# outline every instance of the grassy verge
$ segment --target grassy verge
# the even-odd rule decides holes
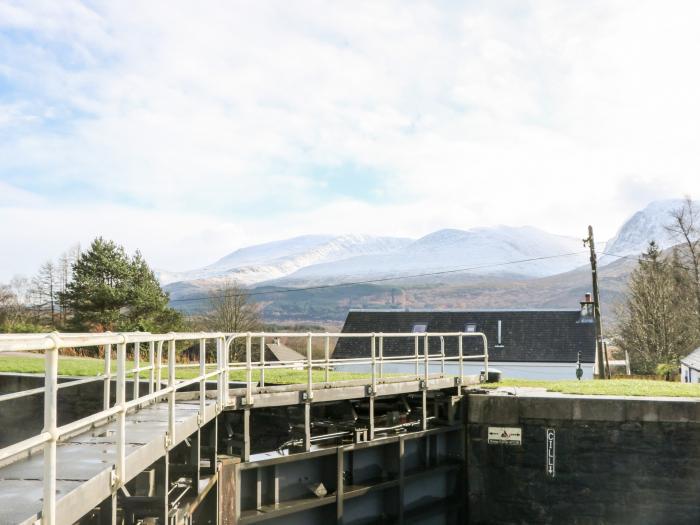
[[[641,396],[668,397],[700,397],[700,384],[690,384],[653,380],[631,379],[596,380],[568,380],[560,381],[506,379],[498,383],[482,385],[487,388],[506,387],[526,387],[543,388],[549,391],[571,394],[598,395]]]
[[[498,383],[482,385],[486,388],[507,387],[526,387],[543,388],[549,391],[572,394],[672,397],[700,397],[700,384],[684,384],[676,382],[637,379],[593,380],[578,381],[574,380],[557,381],[506,379]],[[59,360],[59,374],[69,376],[96,376],[103,372],[103,361],[99,359],[68,357],[61,356]],[[44,360],[40,358],[0,355],[0,372],[29,373],[44,373]],[[265,372],[266,382],[282,384],[305,383],[307,379],[307,372],[302,370],[269,370]],[[339,381],[365,378],[367,374],[344,372],[330,372],[330,381]],[[179,380],[195,377],[199,374],[198,367],[177,369],[176,375]],[[245,371],[236,371],[230,373],[230,379],[236,381],[245,381]],[[312,377],[315,382],[325,381],[324,371],[315,370]],[[253,381],[259,380],[259,372],[253,372]],[[162,371],[162,378],[167,378],[167,366]],[[127,369],[133,367],[133,362],[128,361]],[[112,370],[116,371],[116,363],[112,361]],[[142,377],[147,378],[148,372],[142,372]]]
[[[59,360],[59,375],[72,376],[96,376],[102,374],[104,369],[104,362],[100,359],[65,357],[61,356]],[[20,356],[0,356],[0,372],[23,373],[44,373],[44,359]],[[265,375],[266,383],[292,384],[297,383],[305,383],[307,379],[307,372],[303,370],[266,370]],[[367,377],[367,374],[344,372],[330,372],[329,377],[330,381],[339,381],[356,379]],[[181,379],[193,378],[199,375],[199,370],[197,366],[190,368],[181,368],[176,370],[176,378]],[[245,381],[246,375],[244,371],[235,371],[230,373],[230,379],[236,381]],[[313,370],[313,382],[321,382],[325,380],[324,370]],[[162,378],[168,378],[167,363],[162,370]],[[253,381],[259,380],[259,372],[253,372]],[[133,367],[133,361],[127,361],[127,370]],[[149,372],[142,372],[140,377],[147,378]],[[116,371],[116,363],[112,360],[112,371]]]

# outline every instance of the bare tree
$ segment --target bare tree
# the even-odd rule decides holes
[[[259,330],[262,325],[259,306],[251,301],[249,293],[241,284],[231,279],[226,279],[220,286],[209,294],[210,311],[205,317],[205,323],[209,329],[225,332],[245,332]],[[237,360],[242,350],[241,344],[234,347],[234,356]]]
[[[666,228],[680,244],[677,251],[676,264],[689,273],[695,298],[695,314],[700,327],[700,210],[690,196],[686,196],[685,200],[682,206],[671,213],[672,223]]]
[[[65,302],[65,293],[68,285],[72,278],[73,266],[80,254],[80,245],[76,244],[59,256],[57,272],[57,296],[59,299],[60,316],[63,323],[65,323],[67,314],[67,310]]]
[[[33,293],[39,310],[46,310],[50,311],[50,317],[51,325],[55,327],[56,319],[56,303],[58,288],[58,279],[56,267],[52,261],[46,261],[39,269],[38,273],[32,281]]]
[[[29,305],[31,301],[31,283],[27,277],[20,275],[15,275],[11,280],[9,286],[16,297],[18,302],[25,307]]]
[[[16,293],[10,285],[0,284],[0,332],[5,331],[15,331],[17,324],[25,320],[26,315],[26,310],[20,302]]]
[[[8,285],[0,285],[0,325],[5,324],[10,316],[16,304],[16,296]]]
[[[677,365],[679,358],[689,352],[695,347],[696,331],[691,321],[693,313],[687,306],[688,302],[692,303],[693,297],[683,291],[688,289],[676,276],[672,262],[664,257],[656,244],[652,242],[631,276],[626,301],[618,314],[618,334],[617,341],[622,350],[628,351],[635,371],[641,373],[653,373],[658,365]]]

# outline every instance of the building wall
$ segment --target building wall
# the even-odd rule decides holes
[[[628,524],[633,523],[656,524],[700,524],[700,401],[654,400],[573,396],[530,397],[470,395],[468,399],[467,436],[469,523],[511,523]],[[516,427],[522,429],[522,444],[513,446],[488,444],[487,433],[490,426]],[[554,429],[554,477],[547,473],[547,429]]]
[[[503,378],[531,379],[540,380],[576,380],[576,363],[524,363],[502,362],[489,362],[489,368],[501,371]],[[389,374],[401,373],[408,374],[415,372],[415,366],[411,364],[385,364],[383,368],[384,373]],[[339,371],[352,372],[369,372],[371,365],[348,364],[350,365],[336,365],[335,369]],[[472,362],[466,361],[464,365],[464,375],[478,375],[483,369],[482,361]],[[594,367],[593,363],[582,363],[582,368],[584,372],[583,379],[593,379]],[[445,373],[458,374],[458,365],[448,363],[445,367]],[[433,363],[430,367],[430,373],[436,373],[441,371],[440,363]],[[425,365],[419,363],[419,373],[423,373]]]
[[[700,371],[689,367],[685,364],[681,364],[681,371],[680,378],[681,382],[686,383],[700,383]]]

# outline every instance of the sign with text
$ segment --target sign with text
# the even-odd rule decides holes
[[[555,477],[555,430],[550,428],[546,430],[546,471],[547,475],[551,477]]]
[[[522,445],[522,429],[515,427],[488,427],[488,443],[491,444],[518,445]]]

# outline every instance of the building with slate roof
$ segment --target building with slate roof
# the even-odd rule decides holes
[[[688,383],[700,383],[700,348],[698,348],[680,361],[681,365],[681,382]]]
[[[350,310],[341,332],[346,333],[380,332],[389,333],[462,332],[483,332],[487,337],[490,363],[506,377],[542,379],[575,379],[576,364],[579,356],[585,377],[593,377],[596,354],[596,344],[591,302],[587,297],[578,309],[477,310],[467,311]],[[339,338],[335,348],[333,358],[369,357],[370,353],[369,340],[354,338]],[[416,341],[412,338],[385,338],[383,342],[383,354],[387,356],[414,355]],[[465,337],[463,341],[463,355],[477,355],[483,353],[482,341],[476,337]],[[445,338],[443,342],[446,356],[458,356],[458,338]],[[429,353],[439,353],[441,343],[438,338],[429,339]],[[468,373],[479,373],[482,363],[470,362]],[[419,353],[423,355],[422,345]]]
[[[265,359],[268,362],[287,361],[285,362],[294,361],[304,362],[306,357],[289,347],[281,343],[279,339],[276,339],[271,343],[266,344]],[[293,368],[299,370],[303,369],[303,363],[301,363]]]

